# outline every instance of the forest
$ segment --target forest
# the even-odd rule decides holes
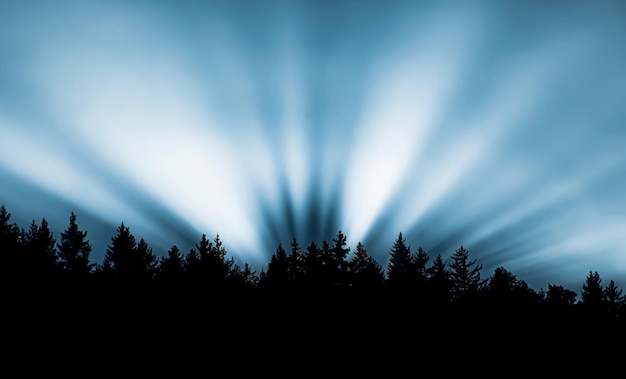
[[[251,330],[264,330],[267,338],[294,338],[319,338],[330,333],[362,338],[361,332],[371,336],[374,327],[399,328],[406,338],[415,338],[432,328],[449,337],[469,336],[479,329],[482,334],[507,332],[508,338],[528,338],[546,333],[567,335],[585,329],[603,335],[626,331],[626,299],[613,280],[604,283],[599,274],[591,271],[581,281],[580,293],[557,284],[549,284],[547,290],[530,288],[527,283],[502,266],[488,274],[462,245],[445,261],[441,255],[432,257],[420,247],[412,252],[401,232],[390,247],[388,264],[384,267],[368,254],[366,247],[359,241],[352,254],[345,235],[340,230],[328,240],[303,245],[294,237],[288,246],[279,243],[266,265],[258,273],[247,264],[239,265],[227,252],[219,234],[211,238],[203,234],[192,250],[185,253],[173,244],[166,255],[158,256],[143,238],[136,238],[127,225],[121,223],[112,237],[102,263],[90,260],[91,247],[87,231],[80,228],[75,214],[71,213],[67,226],[56,239],[45,218],[26,229],[11,221],[11,214],[3,205],[0,209],[0,271],[4,314],[18,326],[27,323],[29,330],[64,332],[97,329],[101,336],[119,335],[132,326],[135,332],[143,331],[146,338],[156,330],[171,337],[189,329],[201,334],[230,325],[227,329],[239,338],[248,338]]]

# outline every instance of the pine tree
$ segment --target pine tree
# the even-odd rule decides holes
[[[390,251],[390,258],[388,262],[386,273],[387,277],[387,282],[395,288],[400,288],[407,289],[412,276],[414,273],[412,269],[413,267],[413,261],[409,245],[406,244],[406,240],[400,231],[397,238],[394,242]]]
[[[160,258],[158,266],[158,275],[161,280],[172,282],[172,281],[177,282],[181,280],[185,272],[185,260],[183,255],[177,245],[172,245],[168,251],[166,256]]]
[[[20,271],[22,267],[22,256],[20,249],[20,229],[18,225],[10,222],[11,215],[3,204],[0,208],[0,278],[5,279],[14,278],[18,276],[18,271]]]
[[[152,250],[143,238],[137,243],[135,238],[128,227],[122,222],[117,229],[117,234],[112,239],[112,243],[108,247],[104,259],[102,272],[108,277],[121,280],[125,283],[145,283],[152,280],[158,261]]]
[[[336,286],[347,286],[348,281],[347,276],[347,268],[348,262],[346,261],[346,257],[349,253],[350,249],[347,245],[347,238],[340,229],[333,241],[333,245],[331,249],[330,248],[328,271],[329,271],[331,285]]]
[[[352,287],[356,289],[370,289],[379,288],[383,284],[385,279],[383,270],[381,266],[373,257],[368,254],[366,249],[362,243],[358,241],[355,252],[348,264],[349,280]]]
[[[279,243],[275,253],[271,257],[266,271],[263,285],[273,289],[283,289],[287,288],[290,277],[289,268],[290,262],[282,243]]]
[[[332,259],[331,246],[327,240],[323,240],[320,246],[320,250],[319,251],[321,259],[321,264],[319,272],[320,273],[317,279],[317,285],[318,289],[327,289],[331,284],[333,280],[334,276],[332,265],[333,257]]]
[[[584,283],[583,283],[581,295],[581,302],[587,306],[596,307],[600,305],[603,301],[604,295],[603,293],[602,280],[598,272],[589,271],[589,272]]]
[[[476,296],[486,282],[486,279],[481,279],[481,275],[482,265],[476,262],[476,259],[471,260],[469,257],[469,251],[462,246],[452,255],[449,265],[451,277],[454,285],[453,290],[453,295],[456,300],[469,300],[469,298]]]
[[[622,295],[622,290],[618,288],[618,287],[613,280],[610,280],[609,284],[604,288],[603,293],[603,297],[606,303],[608,308],[611,315],[615,315],[618,314],[624,304],[625,299]]]
[[[251,266],[246,262],[243,269],[239,265],[235,263],[231,269],[230,274],[230,281],[233,289],[238,290],[252,290],[258,287],[259,282],[259,278],[256,271],[252,270]]]
[[[505,268],[501,266],[495,269],[493,274],[488,279],[486,285],[486,289],[492,302],[498,305],[511,305],[515,304],[522,305],[528,305],[533,302],[538,302],[538,295],[530,288],[524,280],[519,279]]]
[[[428,294],[430,302],[436,305],[443,306],[447,305],[451,301],[452,290],[454,286],[453,280],[449,270],[440,253],[438,254],[429,268],[427,268],[427,286],[426,293]]]
[[[90,262],[90,254],[92,250],[92,246],[87,239],[87,232],[79,229],[76,223],[76,215],[72,212],[70,215],[69,224],[65,230],[61,234],[61,242],[57,244],[58,252],[58,260],[62,270],[74,277],[85,277],[90,274],[96,265]]]
[[[57,258],[56,241],[48,226],[48,223],[44,217],[38,226],[33,219],[32,223],[27,233],[23,233],[24,252],[26,261],[27,269],[36,279],[45,279],[57,274]]]
[[[295,284],[301,282],[305,273],[305,257],[301,250],[299,243],[296,237],[294,236],[290,244],[291,252],[288,258],[288,264],[289,278],[291,282]]]
[[[259,276],[256,271],[257,270],[253,270],[251,265],[248,262],[244,263],[244,268],[242,272],[242,276],[244,280],[244,282],[247,288],[251,288],[253,289],[258,287],[259,283]]]
[[[585,281],[582,286],[581,299],[579,306],[586,315],[603,316],[607,314],[609,310],[609,304],[605,300],[605,296],[604,289],[602,285],[602,280],[598,272],[589,271]]]
[[[548,289],[545,294],[545,298],[542,302],[553,310],[561,310],[568,309],[575,304],[577,296],[576,292],[566,288],[561,285],[552,284],[548,284]]]
[[[185,255],[184,261],[184,265],[185,271],[192,277],[198,274],[197,273],[201,271],[200,257],[197,251],[192,247],[186,256]]]
[[[310,288],[315,288],[321,285],[324,274],[324,261],[322,255],[322,251],[315,241],[311,241],[305,250],[304,257],[304,264],[303,283]]]
[[[234,258],[228,259],[226,257],[227,253],[218,233],[214,238],[213,241],[209,241],[204,233],[197,246],[199,262],[198,270],[192,272],[194,279],[206,289],[212,288],[223,287],[227,284],[231,271],[234,266]]]
[[[103,262],[104,270],[108,272],[111,271],[115,271],[119,273],[124,273],[130,270],[130,260],[136,247],[136,241],[134,236],[130,233],[130,229],[124,225],[123,221],[116,231],[117,233],[112,239],[112,243],[108,247]]]
[[[411,270],[414,276],[413,282],[420,295],[424,292],[426,284],[427,278],[427,270],[426,266],[430,258],[426,251],[420,246],[413,257],[412,262],[413,269]]]
[[[158,259],[154,253],[153,250],[142,237],[136,247],[135,255],[137,259],[137,271],[143,281],[149,282],[149,281],[153,280],[158,268]]]
[[[231,270],[235,263],[233,257],[229,258],[226,258],[227,252],[219,235],[217,233],[213,240],[213,245],[209,255],[209,273],[210,277],[220,282],[224,282],[229,275]]]
[[[624,300],[624,296],[622,296],[622,290],[618,288],[618,287],[613,280],[610,280],[609,284],[604,288],[603,293],[603,298],[611,304],[616,305],[622,303]]]
[[[19,242],[20,229],[16,223],[10,223],[11,215],[6,209],[6,208],[3,204],[0,208],[0,254],[4,255],[15,254],[17,253]]]

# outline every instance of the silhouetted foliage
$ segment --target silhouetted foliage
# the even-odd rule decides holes
[[[306,273],[306,256],[302,252],[300,245],[296,237],[294,236],[290,244],[290,254],[288,258],[288,268],[289,278],[292,284],[297,284],[302,282]]]
[[[618,287],[612,279],[609,283],[605,288],[603,292],[604,299],[611,304],[618,304],[624,302],[624,296],[622,296],[622,290],[618,288]]]
[[[415,274],[410,247],[406,244],[406,240],[400,231],[397,238],[394,242],[390,250],[389,260],[386,271],[387,281],[391,286],[398,288],[406,288],[413,279]]]
[[[535,291],[530,288],[524,280],[520,279],[503,267],[501,266],[495,269],[493,274],[489,277],[485,287],[491,304],[500,307],[526,307],[539,301],[539,296]]]
[[[367,252],[364,246],[361,242],[358,241],[355,252],[348,264],[349,280],[353,288],[361,290],[374,289],[381,288],[385,279],[383,270],[380,264],[371,256]]]
[[[234,290],[251,290],[259,287],[259,277],[256,271],[246,262],[243,267],[243,270],[237,263],[233,263],[231,270],[230,268],[229,277],[230,281],[229,286]]]
[[[203,266],[207,269],[206,274],[212,284],[223,285],[229,276],[235,263],[233,257],[227,258],[227,252],[220,237],[217,233],[213,240],[213,243],[208,255],[204,257]]]
[[[21,231],[23,246],[23,253],[28,270],[26,275],[38,279],[47,279],[52,275],[57,274],[57,258],[56,241],[49,228],[46,220],[44,217],[39,225],[33,220],[28,231]]]
[[[430,267],[427,268],[428,279],[427,282],[427,295],[430,302],[431,303],[440,307],[448,305],[452,298],[452,292],[454,287],[454,283],[450,271],[449,271],[446,263],[443,259],[441,254],[438,254],[433,261]]]
[[[369,318],[382,324],[412,319],[407,332],[416,339],[421,326],[428,322],[462,321],[471,330],[470,324],[484,318],[487,328],[493,323],[514,330],[525,321],[545,332],[568,322],[613,332],[626,325],[625,298],[613,279],[603,288],[600,274],[590,271],[583,284],[579,302],[576,293],[560,285],[548,284],[548,291],[531,289],[526,282],[500,265],[487,279],[481,277],[482,265],[461,245],[446,262],[440,253],[432,261],[422,246],[413,254],[402,233],[398,234],[389,251],[387,271],[370,255],[362,243],[358,242],[351,258],[346,236],[340,230],[330,241],[311,241],[303,251],[295,235],[291,240],[289,254],[280,241],[268,262],[258,273],[246,262],[240,264],[228,255],[219,233],[210,241],[205,234],[185,256],[175,244],[160,259],[142,237],[138,241],[122,221],[111,240],[101,265],[90,262],[91,245],[87,238],[87,232],[79,229],[73,211],[58,244],[44,217],[39,225],[34,220],[27,231],[10,222],[10,214],[3,205],[0,209],[0,266],[5,292],[17,294],[30,282],[36,290],[23,297],[31,304],[59,300],[66,310],[93,311],[91,315],[131,314],[138,311],[175,309],[183,315],[201,320],[209,314],[252,314],[256,311],[268,312],[276,320],[290,320],[299,327],[332,328],[342,333],[353,332],[359,328],[338,328],[337,320],[356,322]],[[58,291],[58,299],[51,295]]]
[[[412,260],[414,267],[416,289],[420,292],[422,292],[425,286],[428,277],[427,272],[427,265],[430,259],[430,257],[426,251],[420,246],[414,256]]]
[[[96,264],[90,262],[90,254],[92,250],[92,246],[87,239],[87,232],[79,229],[76,223],[76,215],[72,212],[70,216],[68,227],[61,233],[61,242],[57,244],[58,252],[58,258],[61,269],[67,272],[71,275],[85,279],[93,270]]]
[[[144,284],[150,282],[155,274],[158,261],[152,250],[143,238],[137,243],[135,238],[128,227],[122,222],[117,229],[117,234],[112,238],[112,242],[107,249],[102,268],[103,275],[128,284]]]
[[[450,271],[451,278],[453,282],[453,300],[457,302],[463,302],[472,301],[480,291],[487,280],[481,278],[482,265],[477,263],[476,259],[470,259],[468,250],[461,246],[451,257],[451,262],[448,264]]]
[[[602,280],[598,272],[593,272],[589,271],[589,273],[584,282],[582,287],[581,298],[581,302],[588,306],[595,307],[599,307],[603,300],[603,295]]]
[[[315,241],[311,241],[305,250],[304,257],[304,267],[303,274],[304,272],[303,284],[308,288],[316,288],[321,287],[325,273],[324,268],[324,262],[321,250]]]
[[[347,269],[348,262],[346,261],[346,257],[349,253],[350,249],[347,245],[347,238],[340,229],[333,240],[333,244],[329,252],[329,259],[327,263],[328,267],[330,281],[331,286],[338,286],[343,287],[348,286]]]
[[[289,284],[290,276],[289,270],[290,262],[286,252],[281,243],[279,243],[275,253],[272,255],[268,264],[267,270],[262,280],[262,285],[267,287],[279,289],[287,289]]]
[[[158,273],[157,275],[160,280],[167,283],[176,283],[182,281],[185,273],[185,259],[181,251],[176,245],[172,245],[168,251],[166,256],[162,256],[159,261],[158,268]]]
[[[625,298],[622,294],[623,290],[619,289],[613,280],[610,280],[608,285],[606,285],[603,291],[603,295],[608,307],[608,311],[610,315],[615,316],[619,314],[624,304]]]
[[[2,270],[0,273],[3,279],[15,279],[16,270],[18,270],[21,266],[21,255],[19,254],[20,246],[20,227],[15,223],[10,222],[11,215],[3,204],[0,208],[0,261],[2,265]]]
[[[569,289],[565,288],[561,285],[548,284],[548,289],[545,295],[544,303],[552,307],[560,309],[568,308],[574,305],[576,301],[577,296],[576,292]]]

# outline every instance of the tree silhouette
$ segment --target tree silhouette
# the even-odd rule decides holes
[[[304,257],[304,286],[308,289],[318,288],[322,285],[325,272],[324,267],[324,262],[321,250],[315,241],[311,241],[305,250]]]
[[[143,237],[138,242],[125,224],[121,223],[107,248],[102,265],[90,262],[91,245],[87,239],[87,232],[79,229],[73,211],[57,245],[45,217],[39,225],[33,220],[27,231],[10,222],[10,214],[0,206],[0,264],[2,303],[9,313],[60,315],[48,325],[58,325],[62,330],[73,327],[68,320],[76,320],[76,313],[113,331],[109,323],[121,312],[143,320],[165,310],[176,309],[184,317],[205,320],[217,314],[228,318],[257,311],[275,320],[270,338],[280,338],[279,330],[299,336],[311,325],[313,330],[353,337],[369,322],[396,323],[401,317],[414,323],[406,338],[417,338],[421,325],[444,326],[451,321],[462,320],[488,331],[491,325],[499,325],[493,337],[519,330],[520,325],[527,325],[534,337],[541,333],[568,332],[567,325],[574,325],[586,332],[609,333],[616,338],[619,331],[626,330],[625,298],[613,279],[603,288],[601,275],[590,270],[583,284],[579,302],[575,292],[558,285],[548,284],[548,291],[535,292],[521,279],[500,265],[486,280],[481,277],[482,268],[461,244],[447,263],[439,253],[428,267],[429,256],[420,246],[414,255],[400,232],[389,251],[388,273],[369,253],[359,241],[350,260],[346,236],[339,230],[330,244],[324,239],[319,246],[314,240],[302,251],[295,236],[290,243],[290,255],[281,242],[260,275],[246,262],[241,266],[229,257],[218,233],[211,242],[203,235],[185,257],[175,244],[159,260]],[[159,330],[157,323],[134,323],[146,332]],[[336,320],[351,320],[361,323],[360,327],[342,327]],[[127,330],[127,318],[119,318],[119,330]],[[525,332],[507,335],[526,339]],[[24,299],[17,306],[11,299]],[[24,294],[22,288],[35,289]]]
[[[288,288],[288,283],[290,279],[289,267],[290,265],[289,258],[281,242],[279,244],[275,252],[271,257],[266,271],[262,281],[262,284],[271,288],[278,289],[284,289]]]
[[[603,291],[603,298],[611,304],[621,304],[624,300],[624,296],[622,296],[622,290],[618,288],[618,287],[612,279]]]
[[[593,272],[589,271],[589,272],[582,287],[581,298],[582,303],[592,307],[598,307],[602,302],[604,297],[602,284],[602,280],[598,272]]]
[[[181,281],[185,271],[185,259],[181,251],[176,245],[172,245],[168,251],[166,256],[162,256],[159,261],[158,268],[158,277],[162,280],[169,282],[176,282]]]
[[[198,259],[195,261],[195,250],[191,251],[187,261],[192,264],[189,267],[194,283],[199,284],[207,290],[220,288],[223,289],[228,285],[229,277],[233,268],[235,263],[233,258],[227,259],[226,257],[227,253],[218,233],[214,238],[212,242],[208,240],[206,234],[202,234],[201,240],[196,245]]]
[[[533,303],[538,302],[539,298],[538,294],[530,288],[524,280],[520,279],[503,267],[500,266],[495,269],[493,274],[489,277],[485,288],[488,294],[491,304],[496,306],[505,308],[513,306],[518,308],[527,306]]]
[[[383,270],[380,264],[371,256],[367,252],[363,244],[359,241],[357,244],[355,252],[348,264],[349,280],[353,288],[360,290],[380,288],[384,282],[385,279]]]
[[[558,308],[560,309],[567,308],[575,304],[577,296],[576,292],[566,288],[561,285],[548,284],[548,289],[545,295],[544,303],[554,308]]]
[[[184,267],[186,272],[188,276],[192,281],[201,275],[201,268],[200,257],[198,253],[195,249],[191,248],[187,255],[185,256],[184,261]]]
[[[386,272],[387,277],[387,281],[392,287],[401,288],[406,288],[409,282],[414,279],[414,267],[410,247],[406,244],[406,240],[400,231],[397,238],[394,242],[390,250],[389,259]]]
[[[212,282],[217,283],[224,284],[228,277],[235,263],[233,257],[227,258],[227,252],[220,237],[217,233],[213,240],[213,244],[208,256],[207,266],[207,274]]]
[[[22,254],[19,254],[20,246],[20,229],[18,225],[10,222],[11,215],[3,204],[0,208],[0,277],[5,280],[10,281],[14,280],[18,276],[18,272],[22,267]]]
[[[347,238],[340,229],[333,240],[333,244],[330,249],[329,254],[328,268],[330,280],[332,286],[339,286],[343,287],[348,285],[347,270],[347,264],[346,257],[349,253],[350,249],[347,245]]]
[[[92,250],[92,246],[87,239],[87,232],[79,229],[76,223],[76,215],[72,212],[70,215],[69,224],[65,230],[61,234],[61,242],[57,244],[58,254],[58,260],[61,267],[65,272],[74,277],[85,279],[93,270],[96,264],[90,262],[90,254]]]
[[[618,288],[618,287],[613,280],[610,280],[609,284],[604,287],[603,293],[603,297],[607,303],[609,313],[613,316],[617,315],[621,309],[624,303],[625,299],[622,295],[622,290]]]
[[[157,272],[158,266],[158,259],[154,253],[153,250],[142,237],[137,245],[135,254],[137,259],[137,266],[138,270],[137,274],[140,278],[140,280],[147,282],[153,280]]]
[[[34,279],[49,279],[50,276],[57,273],[57,257],[56,242],[45,218],[43,218],[40,225],[37,225],[33,219],[28,232],[21,231],[26,262],[29,269],[29,275]]]
[[[430,257],[426,251],[420,246],[414,256],[413,261],[415,277],[416,283],[417,281],[418,290],[422,291],[426,283],[428,275],[427,272],[427,264],[430,259]]]
[[[117,229],[117,234],[112,238],[112,242],[107,249],[104,259],[102,271],[107,276],[121,281],[128,284],[145,284],[153,279],[158,261],[152,250],[142,237],[138,244],[129,227],[126,227],[123,222]]]
[[[429,302],[440,307],[447,306],[451,301],[454,284],[451,274],[446,263],[443,259],[441,254],[438,254],[433,261],[430,267],[427,268],[428,279],[427,282],[427,295]]]
[[[259,277],[256,271],[246,262],[244,265],[243,270],[238,264],[234,263],[231,269],[229,274],[230,282],[229,286],[236,291],[247,290],[251,290],[257,288],[259,284]]]
[[[453,284],[453,299],[457,301],[467,301],[473,299],[479,292],[484,284],[486,283],[487,279],[481,279],[482,264],[477,263],[476,259],[470,259],[468,250],[461,246],[451,257],[451,261],[448,265],[450,269],[450,273]]]
[[[306,258],[302,251],[298,241],[296,237],[294,236],[291,241],[290,246],[291,252],[288,258],[288,266],[289,278],[292,284],[298,285],[302,283],[306,271],[305,264],[306,266],[305,257]]]

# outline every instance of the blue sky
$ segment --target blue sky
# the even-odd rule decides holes
[[[230,255],[262,268],[280,242],[287,244],[294,235],[304,244],[331,238],[342,229],[353,249],[359,240],[384,266],[393,240],[401,231],[414,251],[420,245],[433,258],[440,252],[445,259],[463,244],[483,266],[485,276],[501,265],[537,289],[560,283],[578,292],[589,270],[598,271],[606,283],[611,279],[626,287],[626,43],[626,7],[622,2],[532,1],[384,1],[0,1],[0,199],[21,227],[46,217],[58,238],[73,211],[93,244],[92,260],[100,262],[115,230],[122,221],[162,255],[175,243],[186,253],[204,234],[221,236]]]

